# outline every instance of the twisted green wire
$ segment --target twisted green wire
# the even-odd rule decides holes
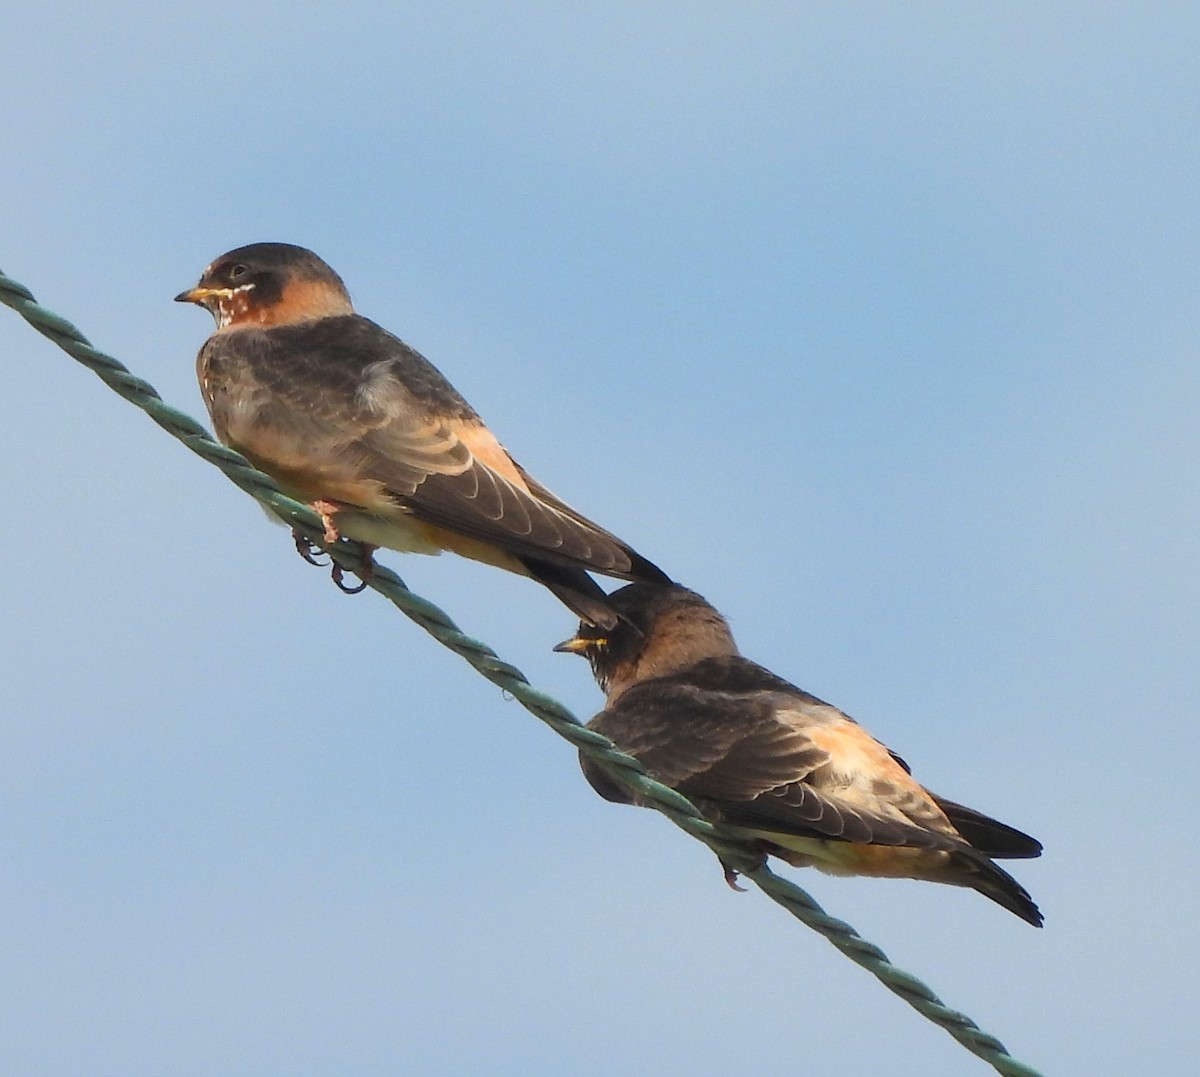
[[[644,804],[656,808],[682,829],[704,843],[781,906],[875,976],[885,986],[1006,1077],[1040,1077],[1039,1072],[1012,1057],[998,1039],[980,1029],[968,1016],[947,1007],[921,980],[891,964],[884,952],[858,935],[851,925],[828,915],[807,892],[768,869],[752,843],[731,836],[710,821],[683,795],[651,778],[636,759],[619,751],[608,738],[583,726],[561,703],[530,685],[523,673],[481,642],[464,634],[442,610],[409,590],[396,573],[377,565],[368,584],[445,646],[466,660],[474,669],[517,699],[524,707],[610,774]],[[35,329],[101,378],[111,389],[148,414],[151,419],[268,508],[286,524],[328,552],[337,564],[355,573],[363,567],[359,544],[347,541],[326,545],[321,521],[309,507],[286,496],[272,478],[254,468],[242,455],[215,441],[195,419],[165,403],[154,388],[115,359],[95,349],[73,324],[37,303],[29,289],[0,272],[0,302],[14,309]]]

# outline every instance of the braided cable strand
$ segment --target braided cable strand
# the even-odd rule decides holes
[[[533,687],[519,669],[500,658],[489,646],[463,633],[445,612],[407,588],[400,576],[383,566],[376,566],[368,584],[436,639],[521,703],[526,709],[603,768],[643,805],[656,808],[683,830],[712,848],[724,863],[740,872],[774,901],[876,977],[885,986],[1006,1077],[1040,1077],[1039,1072],[1012,1057],[999,1040],[979,1028],[970,1018],[949,1008],[920,980],[890,963],[883,951],[857,934],[851,926],[828,915],[802,888],[770,871],[754,844],[733,836],[709,820],[683,795],[651,778],[636,759],[619,751],[608,738],[582,725],[563,704]],[[278,518],[325,551],[342,567],[355,573],[363,567],[360,547],[353,542],[324,543],[322,522],[309,507],[286,496],[272,478],[254,468],[242,455],[215,441],[195,419],[165,403],[154,388],[115,359],[95,349],[73,324],[37,303],[30,290],[0,272],[0,302],[14,309],[35,329],[97,375],[110,388],[149,415],[152,420],[273,512]]]

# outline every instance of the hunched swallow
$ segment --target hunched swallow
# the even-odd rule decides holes
[[[1043,916],[1021,884],[994,864],[992,859],[1037,857],[1043,849],[1036,839],[976,811],[932,794],[912,778],[908,765],[845,714],[741,655],[723,616],[700,596],[682,587],[634,583],[608,596],[620,619],[610,629],[581,623],[579,633],[554,648],[586,657],[608,702],[588,724],[642,763],[652,777],[686,795],[708,818],[759,844],[760,850],[796,866],[812,866],[832,874],[913,878],[973,888],[1032,925],[1041,927]],[[581,755],[583,773],[596,791],[611,802],[634,803],[634,798],[598,765]],[[732,885],[737,875],[726,865],[726,878]]]
[[[218,437],[274,478],[291,497],[310,503],[323,520],[327,544],[343,536],[362,543],[369,570],[371,552],[378,547],[429,554],[448,550],[538,580],[585,622],[611,627],[617,616],[589,571],[623,579],[668,582],[668,576],[629,546],[558,499],[516,463],[467,402],[432,364],[394,335],[356,312],[340,276],[311,251],[289,243],[259,243],[232,250],[209,264],[197,285],[174,298],[203,306],[214,316],[217,327],[196,358],[200,388]],[[299,536],[297,546],[312,561]]]

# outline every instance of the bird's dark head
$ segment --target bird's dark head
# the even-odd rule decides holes
[[[609,595],[609,601],[619,618],[614,628],[603,628],[582,622],[576,635],[554,647],[556,651],[577,654],[588,659],[596,680],[611,700],[632,683],[684,669],[703,659],[738,653],[728,626],[721,614],[698,594],[680,586],[634,582]]]
[[[175,297],[175,301],[196,303],[213,313],[218,330],[251,326],[285,325],[324,317],[354,313],[350,298],[340,277],[320,258],[306,248],[284,243],[260,243],[238,248],[219,257],[206,268],[197,285]]]

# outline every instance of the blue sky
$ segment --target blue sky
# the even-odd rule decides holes
[[[1192,5],[444,4],[430,11],[267,3],[215,11],[65,4],[8,13],[0,49],[4,156],[0,267],[186,410],[202,416],[192,358],[211,327],[203,313],[170,302],[217,253],[259,239],[310,245],[342,273],[359,307],[437,362],[532,473],[725,611],[746,653],[848,711],[907,759],[927,786],[1037,834],[1047,854],[1015,868],[1048,917],[1039,933],[966,890],[791,872],[801,885],[1032,1064],[1054,1073],[1186,1072],[1195,1062],[1196,844],[1187,835],[1197,735],[1198,330],[1199,16]],[[17,1074],[480,1074],[985,1072],[987,1068],[760,895],[729,892],[711,855],[654,814],[606,805],[583,783],[569,747],[373,595],[344,599],[246,498],[19,320],[0,310],[0,443],[9,552],[0,603],[9,630],[0,667],[0,1071]],[[549,652],[573,624],[541,588],[462,560],[390,557],[387,564],[585,718],[601,705],[583,662]]]

